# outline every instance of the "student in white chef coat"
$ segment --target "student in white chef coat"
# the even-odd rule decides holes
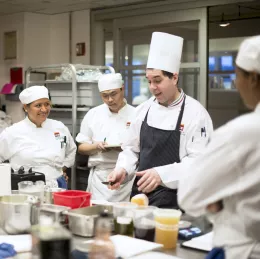
[[[79,153],[89,155],[89,166],[91,169],[88,181],[88,186],[87,191],[92,192],[92,199],[98,200],[117,201],[125,201],[129,199],[133,181],[130,181],[124,185],[118,190],[109,190],[102,182],[107,181],[107,177],[115,165],[118,155],[121,150],[120,146],[124,141],[129,129],[130,125],[135,109],[131,106],[127,104],[124,98],[124,88],[121,74],[117,73],[118,74],[106,74],[101,77],[98,82],[99,90],[104,104],[101,105],[90,110],[85,116],[82,122],[80,132],[75,139],[79,144],[78,149]],[[118,145],[118,148],[106,148],[106,145]]]
[[[260,46],[260,35],[246,39],[241,45],[236,60],[236,86],[245,104],[249,108],[254,110],[250,113],[243,115],[231,121],[214,132],[212,139],[203,155],[197,158],[186,171],[185,176],[180,182],[179,187],[178,198],[180,206],[188,213],[194,216],[199,216],[205,214],[213,221],[214,227],[214,246],[225,248],[225,259],[253,259],[260,258],[260,234],[259,230],[260,224]]]
[[[205,109],[199,102],[187,95],[182,90],[178,88],[178,76],[180,65],[182,51],[183,41],[181,37],[159,32],[154,32],[152,37],[148,59],[146,74],[150,90],[154,96],[136,108],[136,117],[131,126],[128,140],[122,146],[123,150],[120,154],[114,171],[110,174],[108,180],[116,183],[109,188],[116,189],[138,170],[132,192],[132,196],[142,192],[147,194],[149,199],[149,204],[160,207],[167,208],[177,208],[177,192],[178,180],[182,175],[187,164],[195,157],[199,155],[206,145],[213,130],[211,118]]]
[[[49,99],[48,89],[44,86],[32,86],[25,89],[20,93],[19,98],[27,115],[25,119],[5,129],[0,136],[0,163],[8,159],[13,170],[18,170],[22,165],[26,171],[27,170],[32,167],[33,171],[44,173],[46,180],[54,180],[60,177],[66,169],[70,167],[74,164],[76,151],[76,146],[67,127],[62,122],[54,120],[48,118],[51,108],[51,102]]]

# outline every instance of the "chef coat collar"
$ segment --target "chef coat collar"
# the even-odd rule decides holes
[[[37,128],[36,124],[33,123],[28,117],[27,115],[25,119],[25,120],[28,125],[32,127]],[[47,119],[42,123],[41,127],[43,128],[46,123]]]
[[[181,102],[184,98],[185,94],[183,90],[180,88],[178,88],[178,90],[180,93],[179,97],[174,101],[170,104],[169,103],[168,107],[172,107],[177,105],[181,103]]]
[[[170,104],[167,106],[163,106],[167,108],[173,108],[171,107],[177,106],[182,103],[183,100],[185,95],[184,91],[180,88],[178,88],[178,90],[180,93],[179,97]],[[155,102],[160,105],[157,99],[155,99]]]
[[[127,102],[125,98],[123,99],[125,100],[123,100],[125,104],[118,112],[119,113],[115,113],[111,112],[108,106],[108,105],[105,104],[106,110],[107,110],[107,114],[110,116],[114,116],[112,115],[117,114],[120,116],[122,115],[123,116],[127,111]]]

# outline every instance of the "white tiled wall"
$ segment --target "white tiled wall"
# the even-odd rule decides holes
[[[69,18],[69,13],[66,13],[54,15],[47,15],[32,13],[23,13],[13,15],[0,17],[0,46],[3,45],[3,34],[7,31],[17,31],[17,59],[11,60],[4,60],[2,47],[0,49],[0,88],[10,80],[9,71],[10,67],[17,66],[22,66],[24,70],[24,73],[28,66],[35,66],[53,64],[66,63],[70,63],[70,53],[69,49],[70,41]],[[74,63],[90,64],[90,10],[84,10],[82,11],[72,12],[71,29],[72,53],[71,62]],[[23,113],[20,108],[20,102],[6,102],[8,113],[13,116],[13,121],[16,122],[24,118]],[[86,52],[85,56],[76,57],[76,43],[80,42],[85,42],[86,48]]]

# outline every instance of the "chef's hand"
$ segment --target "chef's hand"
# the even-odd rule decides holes
[[[108,185],[108,188],[112,190],[115,190],[119,188],[121,184],[125,179],[127,174],[126,170],[123,168],[117,168],[119,169],[114,169],[108,176],[107,181],[111,182],[112,183],[114,184],[112,185]]]
[[[222,210],[223,208],[223,202],[221,201],[219,201],[208,205],[207,207],[207,211],[211,213],[216,213]]]
[[[111,150],[112,149],[106,148],[107,143],[105,142],[95,142],[97,151],[100,152],[107,152]]]
[[[150,193],[151,192],[162,183],[162,181],[159,175],[156,170],[152,168],[153,169],[143,170],[145,171],[136,172],[136,176],[140,176],[142,178],[137,182],[138,190],[139,191],[146,193]]]
[[[64,166],[62,169],[63,173],[63,175],[67,183],[68,183],[69,178],[66,172],[67,168],[67,167]]]

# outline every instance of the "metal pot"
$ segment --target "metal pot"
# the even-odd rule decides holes
[[[102,211],[106,210],[110,213],[112,213],[114,207],[110,206],[106,206],[98,205],[97,206],[87,207],[76,209],[70,210],[67,212],[63,212],[63,214],[68,215],[69,224],[69,228],[73,234],[85,237],[90,237],[94,236],[94,230],[95,222],[98,217]]]
[[[40,205],[40,201],[39,197],[29,195],[17,194],[12,194],[14,195],[0,197],[0,227],[9,234],[15,234],[26,233],[30,230],[31,226],[38,223],[38,210]]]
[[[64,225],[67,224],[67,216],[61,213],[70,210],[70,207],[56,205],[48,204],[42,204],[39,209],[39,216],[44,215],[45,215],[52,218],[53,220],[53,222],[59,222],[59,223]]]
[[[46,189],[45,189],[44,193],[45,199],[45,203],[50,204],[54,204],[53,195],[53,193],[57,192],[66,191],[66,189],[60,188],[48,188]]]

